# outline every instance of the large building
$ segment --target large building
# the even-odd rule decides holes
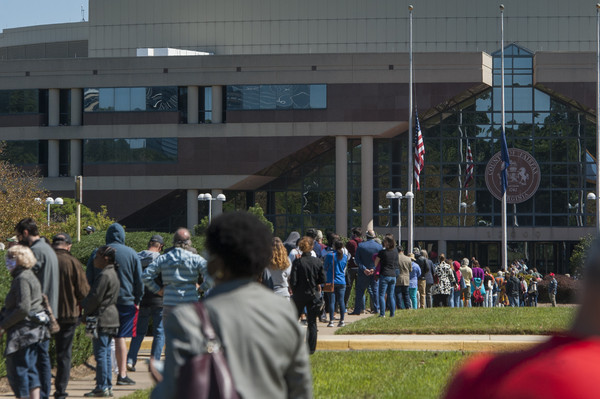
[[[131,228],[171,230],[180,225],[194,226],[207,212],[207,205],[196,200],[199,193],[226,194],[227,203],[213,203],[213,212],[260,204],[280,236],[313,226],[346,234],[351,226],[373,227],[379,232],[398,232],[398,203],[385,198],[388,191],[405,193],[412,149],[408,148],[408,1],[388,0],[199,0],[130,0],[90,0],[89,22],[5,29],[0,35],[0,139],[7,142],[6,156],[17,164],[40,169],[45,187],[55,195],[73,196],[73,176],[84,176],[84,203],[95,210],[105,203],[113,216]],[[595,190],[596,10],[592,3],[576,0],[565,6],[557,0],[505,0],[506,130],[509,147],[525,150],[538,160],[541,179],[534,197],[509,207],[509,257],[526,258],[543,272],[568,272],[570,252],[581,236],[595,232],[595,205],[586,194]],[[414,92],[425,143],[426,157],[420,190],[415,192],[415,240],[427,248],[455,256],[472,255],[494,268],[500,264],[500,202],[489,192],[484,177],[489,159],[500,149],[500,29],[498,4],[478,0],[432,1],[414,4]],[[467,147],[474,157],[474,180],[465,189]],[[401,200],[402,226],[406,226],[406,202]]]

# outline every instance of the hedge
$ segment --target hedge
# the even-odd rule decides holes
[[[105,232],[97,232],[90,235],[81,236],[81,243],[74,242],[72,247],[71,252],[85,267],[92,252],[97,248],[105,244]],[[73,344],[72,361],[73,366],[84,363],[92,354],[92,346],[91,339],[85,336],[85,329],[82,324],[77,329]],[[126,232],[126,237],[125,244],[131,247],[137,252],[146,249],[150,237],[155,234],[159,234],[164,238],[166,247],[169,247],[173,237],[173,233],[151,232]],[[0,251],[0,303],[3,307],[5,298],[10,288],[12,278],[7,270],[5,266],[5,251]],[[0,341],[0,378],[6,375],[6,364],[4,356],[4,351],[6,340],[5,334]],[[203,237],[192,237],[193,246],[201,253],[204,247],[203,242]],[[54,340],[51,340],[50,349],[53,366],[56,364],[55,355]]]

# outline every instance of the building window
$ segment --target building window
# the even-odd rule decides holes
[[[596,176],[592,154],[595,154],[595,117],[584,110],[568,104],[532,86],[533,54],[513,43],[505,50],[505,124],[508,146],[525,150],[535,157],[541,169],[541,182],[535,195],[527,201],[507,206],[509,226],[533,227],[554,226],[593,226],[595,207],[586,200],[587,193],[595,190]],[[421,190],[415,193],[415,226],[422,227],[486,227],[501,226],[501,202],[494,198],[488,190],[485,181],[485,169],[488,161],[500,148],[501,117],[500,52],[494,53],[493,88],[446,109],[421,122],[425,145],[425,169],[421,176]],[[397,226],[397,204],[391,204],[385,198],[385,191],[403,191],[406,187],[406,134],[390,139],[375,139],[374,206],[382,205],[379,215],[375,209],[375,223],[380,226]],[[474,181],[465,188],[466,153],[469,144],[474,160]],[[406,223],[404,203],[402,224]]]
[[[0,90],[0,114],[7,115],[13,114],[36,113],[40,113],[40,90],[36,89],[25,89],[23,90]]]
[[[178,149],[178,143],[176,138],[140,138],[136,139],[92,139],[84,140],[84,164],[128,163],[169,163],[177,161]]]
[[[136,111],[140,112],[157,111],[178,111],[178,87],[174,86],[160,86],[158,87],[140,87],[118,88],[88,88],[84,89],[84,112],[127,112]]]
[[[304,109],[326,109],[327,105],[327,90],[326,85],[311,85],[306,84],[302,85],[245,85],[227,86],[226,93],[226,110],[281,110]]]
[[[24,140],[22,141],[5,141],[5,147],[2,153],[2,158],[13,164],[21,166],[37,166],[40,162],[40,141],[36,140]]]

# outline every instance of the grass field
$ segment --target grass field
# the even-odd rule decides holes
[[[576,309],[572,307],[534,307],[514,308],[507,307],[503,308],[440,308],[397,311],[394,318],[387,317],[381,318],[374,316],[357,321],[337,330],[335,334],[507,334],[548,335],[566,329],[569,325]]]
[[[461,352],[414,352],[392,351],[363,351],[359,352],[317,352],[311,358],[313,376],[314,398],[417,398],[422,399],[439,397],[452,373],[469,355]]]
[[[458,352],[415,352],[393,351],[365,351],[361,352],[318,352],[310,357],[312,367],[314,398],[417,398],[421,399],[438,398],[452,373],[469,354]],[[145,399],[149,397],[150,390],[140,390],[126,397],[126,399]]]

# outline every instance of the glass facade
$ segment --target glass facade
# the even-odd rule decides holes
[[[24,140],[20,141],[4,141],[5,146],[1,154],[2,158],[16,165],[25,166],[37,166],[40,162],[40,154],[46,153],[46,150],[42,150],[47,143],[47,141],[32,140]]]
[[[177,154],[178,146],[177,138],[140,138],[136,139],[90,139],[84,140],[83,147],[83,164],[129,163],[163,163],[176,162],[178,158]]]
[[[227,86],[226,91],[226,110],[281,110],[304,109],[325,109],[327,106],[327,90],[326,85],[319,85],[302,84],[298,85],[237,85]]]
[[[532,198],[520,204],[508,205],[509,226],[587,226],[593,224],[594,204],[587,204],[586,196],[589,191],[594,191],[596,178],[591,154],[595,154],[595,118],[584,111],[561,101],[533,87],[533,54],[515,45],[509,45],[505,52],[505,101],[506,133],[508,145],[531,153],[540,165],[541,181],[538,191]],[[485,169],[490,157],[500,150],[501,115],[500,56],[498,52],[494,54],[493,87],[482,93],[421,122],[425,145],[425,169],[421,176],[421,191],[415,192],[415,227],[489,226],[501,226],[501,202],[492,196],[485,183]],[[406,145],[406,134],[390,139],[375,140],[375,206],[386,203],[385,191],[401,191],[406,188]],[[392,204],[391,208],[375,209],[375,225],[386,226],[391,222],[389,216],[396,217],[391,225],[397,225],[397,204]],[[467,144],[471,147],[474,160],[474,180],[465,188],[465,177]],[[403,207],[403,224],[407,222]]]
[[[40,96],[43,96],[45,91],[34,89],[24,89],[20,90],[0,90],[0,115],[4,115],[34,113],[40,113],[40,103],[42,102]]]
[[[113,88],[85,88],[84,93],[83,106],[84,112],[119,112],[140,111],[144,112],[149,111],[178,111],[178,101],[179,95],[177,86],[159,86],[157,87],[135,87]]]

